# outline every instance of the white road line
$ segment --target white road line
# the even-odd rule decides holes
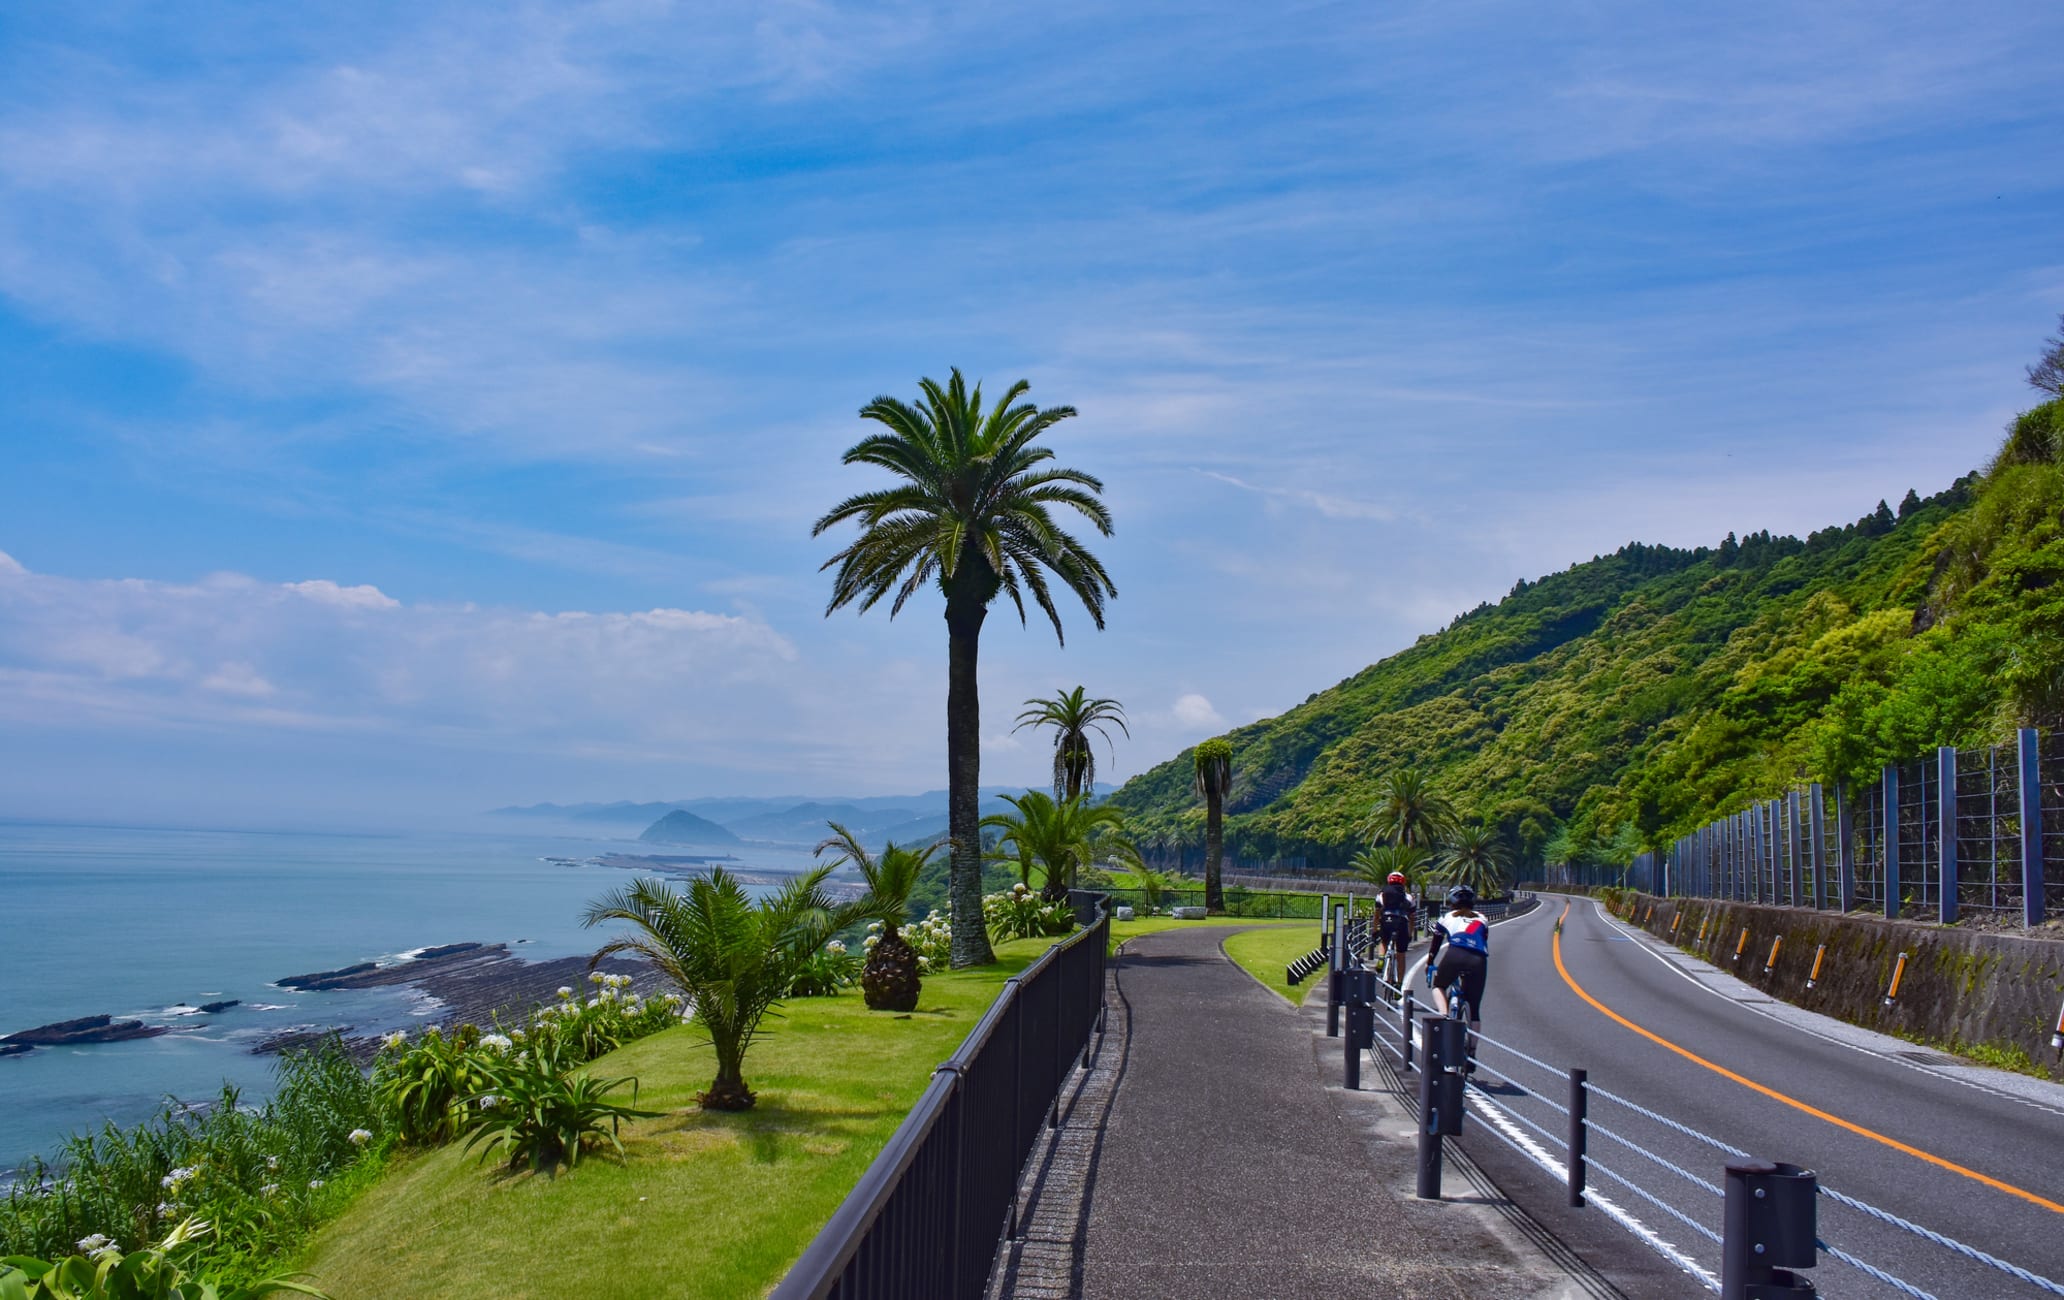
[[[1884,1062],[2054,1115],[2064,1116],[2063,1107],[1983,1081],[1964,1077],[1890,1054],[1898,1050],[1913,1050],[1900,1040],[1887,1040],[1900,1046],[1880,1049],[1826,1032],[1792,1018],[1764,1011],[1702,981],[1670,958],[1682,954],[1672,946],[1666,951],[1661,947],[1665,942],[1636,927],[1625,925],[1593,899],[1576,899],[1590,903],[1594,914],[1676,975],[1707,994],[1770,1021],[1831,1044],[1853,1050]],[[1749,991],[1761,992],[1717,966],[1691,955],[1715,973],[1734,979]],[[1787,1008],[1802,1015],[1819,1015],[1785,1002]],[[1875,1032],[1844,1024],[1845,1028],[1864,1033]]]

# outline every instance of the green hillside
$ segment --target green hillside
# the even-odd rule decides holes
[[[1938,743],[1979,744],[2026,720],[2056,716],[2064,641],[2064,549],[2059,537],[2064,401],[2050,401],[2019,418],[1993,467],[1938,493],[1797,539],[1761,533],[1695,551],[1635,544],[1516,589],[1279,716],[1229,732],[1236,764],[1226,826],[1229,851],[1246,858],[1308,857],[1314,865],[1341,865],[1362,841],[1377,780],[1397,766],[1419,766],[1461,806],[1497,826],[1520,861],[1617,860],[1672,838],[1717,814],[1805,779],[1856,779]],[[1202,817],[1186,752],[1128,782],[1115,796],[1150,851],[1200,842]]]

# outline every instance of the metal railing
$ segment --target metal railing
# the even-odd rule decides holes
[[[1376,991],[1368,1010],[1397,1018],[1388,1026],[1365,1014],[1363,1039],[1348,1042],[1347,1087],[1360,1086],[1359,1052],[1388,1065],[1401,1093],[1406,1075],[1419,1075],[1420,1195],[1438,1199],[1443,1137],[1461,1135],[1466,1115],[1528,1165],[1565,1185],[1570,1207],[1594,1207],[1704,1288],[1727,1297],[1782,1293],[1786,1282],[1765,1276],[1773,1269],[1810,1268],[1830,1259],[1901,1295],[1934,1300],[1933,1293],[1854,1252],[1867,1249],[1896,1255],[1912,1268],[1906,1239],[1918,1239],[1973,1267],[1950,1294],[2008,1295],[2008,1277],[2041,1294],[2064,1296],[2064,1284],[1822,1184],[1811,1171],[1753,1160],[1748,1151],[1591,1082],[1586,1069],[1558,1067],[1476,1030],[1463,1047],[1461,1025],[1421,1011],[1409,989],[1362,971],[1360,985]],[[1727,1159],[1720,1183],[1688,1168],[1717,1155]],[[1790,1239],[1795,1250],[1785,1259],[1750,1246],[1756,1240]],[[1782,1223],[1745,1221],[1742,1206],[1754,1217],[1777,1207]],[[1935,1256],[1928,1268],[1961,1267]]]
[[[1879,914],[1952,923],[1963,913],[1984,913],[2032,927],[2064,911],[2064,738],[2023,728],[2011,744],[1962,750],[1944,745],[1930,758],[1884,768],[1878,780],[1853,791],[1813,784],[1752,804],[1681,837],[1661,853],[1641,853],[1625,868],[1595,865],[1548,867],[1543,878],[1549,886],[1621,886],[1655,894]]]
[[[1101,893],[1070,895],[1087,924],[1011,979],[950,1060],[938,1067],[928,1087],[851,1192],[771,1295],[776,1300],[862,1300],[867,1297],[921,1296],[973,1300],[983,1296],[999,1242],[1015,1234],[1020,1173],[1044,1126],[1057,1123],[1059,1093],[1103,1019],[1109,932],[1108,909]]]

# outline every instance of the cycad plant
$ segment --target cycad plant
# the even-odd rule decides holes
[[[883,395],[859,413],[886,430],[861,440],[844,454],[844,462],[887,469],[899,482],[843,500],[815,522],[813,536],[850,520],[860,525],[860,536],[824,564],[837,569],[827,614],[852,603],[864,612],[893,592],[891,617],[926,586],[936,585],[944,597],[949,643],[947,714],[952,965],[961,967],[994,961],[982,915],[982,848],[979,837],[980,715],[977,675],[980,632],[990,605],[1000,593],[1009,597],[1024,622],[1028,595],[1063,636],[1049,575],[1075,594],[1100,629],[1114,586],[1099,559],[1055,522],[1054,507],[1067,507],[1107,536],[1112,527],[1100,480],[1081,471],[1046,465],[1054,453],[1036,440],[1056,423],[1075,414],[1071,407],[1040,408],[1023,399],[1030,386],[1021,380],[985,411],[980,385],[971,389],[956,368],[946,385],[925,378],[918,406]]]
[[[1478,825],[1462,827],[1452,832],[1441,858],[1442,874],[1454,884],[1466,885],[1480,896],[1495,895],[1503,891],[1509,858],[1504,846],[1492,829]]]
[[[587,907],[582,923],[590,927],[611,921],[627,922],[633,930],[603,945],[592,962],[622,951],[644,957],[689,1000],[695,1021],[707,1033],[718,1060],[714,1082],[697,1100],[705,1110],[745,1110],[756,1102],[742,1074],[742,1062],[764,1018],[786,996],[800,968],[844,918],[823,884],[832,869],[827,865],[801,875],[757,904],[737,878],[719,867],[689,880],[685,894],[658,880],[643,878],[605,894]]]
[[[1065,898],[1081,867],[1093,861],[1099,848],[1112,852],[1121,850],[1124,813],[1111,804],[1093,804],[1080,796],[1057,801],[1042,791],[1029,791],[1021,796],[1003,796],[1015,812],[993,814],[983,819],[981,827],[998,831],[996,851],[1039,866],[1044,874],[1044,895],[1050,902]]]
[[[1232,746],[1228,740],[1219,738],[1204,741],[1195,747],[1193,758],[1195,791],[1206,803],[1206,836],[1205,901],[1208,914],[1221,914],[1224,910],[1221,882],[1223,859],[1223,804],[1231,783]]]
[[[1013,732],[1029,726],[1051,728],[1054,733],[1053,786],[1055,800],[1073,799],[1094,790],[1095,770],[1091,733],[1104,739],[1108,749],[1112,746],[1106,724],[1115,726],[1130,738],[1123,710],[1116,700],[1087,698],[1085,687],[1079,686],[1048,699],[1026,699],[1026,708],[1018,717]]]
[[[1386,883],[1390,874],[1394,872],[1405,874],[1409,883],[1418,881],[1433,856],[1430,851],[1415,845],[1397,845],[1386,844],[1369,847],[1357,853],[1350,863],[1351,867],[1359,877],[1380,886]]]
[[[922,872],[941,846],[937,841],[918,851],[887,843],[878,854],[871,854],[844,825],[828,822],[832,835],[817,846],[816,854],[836,853],[832,866],[850,862],[859,870],[867,887],[862,899],[843,908],[839,921],[850,924],[848,918],[876,921],[881,927],[863,965],[860,980],[864,998],[869,1009],[908,1012],[916,1008],[921,985],[917,954],[900,932],[908,917],[910,897]]]

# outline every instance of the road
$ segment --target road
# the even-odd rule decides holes
[[[1500,1140],[1491,1123],[1560,1163],[1566,1079],[1541,1067],[1586,1067],[1593,1087],[1591,1157],[1717,1233],[1721,1198],[1603,1135],[1606,1129],[1717,1185],[1728,1155],[1599,1095],[1608,1092],[1765,1159],[1791,1162],[1818,1171],[1822,1184],[2054,1279],[2064,1279],[2064,1089],[2012,1076],[1973,1083],[1946,1058],[1779,1005],[1689,956],[1615,922],[1591,900],[1547,896],[1539,909],[1495,928],[1478,1079],[1491,1096],[1556,1139],[1475,1105],[1463,1148],[1514,1198],[1554,1231],[1598,1239],[1604,1209],[1567,1210],[1560,1185]],[[2052,1294],[1822,1197],[1821,1239],[1938,1297],[2019,1297]],[[1594,1172],[1591,1185],[1692,1269],[1718,1273],[1718,1248],[1670,1214]],[[1901,1292],[1825,1254],[1811,1276],[1828,1296],[1896,1296]],[[1691,1277],[1678,1274],[1683,1294],[1698,1293]],[[1655,1293],[1652,1279],[1629,1293]]]

